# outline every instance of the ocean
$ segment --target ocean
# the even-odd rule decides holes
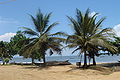
[[[69,60],[69,62],[73,63],[73,64],[80,61],[83,63],[83,56],[82,59],[81,58],[80,56],[46,56],[46,61],[65,61],[65,60]],[[114,56],[99,56],[99,57],[96,57],[96,61],[97,63],[111,63],[111,62],[117,62],[120,61],[120,56],[114,55]],[[10,62],[16,62],[16,63],[31,63],[31,59],[30,58],[23,58],[23,57],[15,57],[12,60],[10,60]],[[41,61],[35,60],[35,62],[40,62]],[[92,63],[92,60],[91,60]],[[42,61],[41,62],[42,62]]]

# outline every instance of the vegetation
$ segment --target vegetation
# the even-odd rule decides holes
[[[63,32],[59,32],[52,34],[50,34],[51,29],[57,25],[58,24],[57,22],[50,24],[52,25],[47,24],[49,23],[49,18],[50,20],[51,13],[45,15],[39,10],[35,17],[34,17],[31,15],[30,15],[32,19],[34,26],[35,30],[33,29],[32,29],[25,27],[21,27],[25,30],[22,32],[30,36],[31,36],[28,41],[28,44],[27,44],[23,47],[21,51],[22,51],[23,54],[32,55],[37,54],[35,55],[39,55],[38,59],[41,59],[42,58],[44,63],[44,67],[46,65],[45,54],[46,56],[46,52],[49,48],[50,54],[51,55],[52,55],[54,51],[58,53],[59,54],[61,54],[61,47],[62,49],[61,41],[62,43],[65,39],[59,37],[55,37],[55,36],[60,35],[64,35],[64,33]]]
[[[4,60],[5,64],[8,64],[10,59],[9,58],[5,58]]]
[[[111,55],[119,55],[120,53],[120,37],[114,36],[114,41],[110,42],[112,44],[116,47],[118,48],[118,52],[112,52],[108,50],[104,49],[104,51],[108,51],[108,53],[106,54]]]
[[[12,57],[12,53],[11,55],[10,51],[9,47],[10,49],[9,44],[9,43],[1,41],[0,42],[0,57],[2,60],[4,66],[5,62],[6,59],[11,59]]]
[[[25,35],[20,31],[17,31],[15,36],[13,38],[12,36],[9,43],[11,47],[11,53],[14,55],[18,54],[18,53],[23,45],[26,43],[24,42],[25,43],[21,43],[22,40],[26,40],[27,39]],[[20,53],[19,53],[20,55],[22,54]]]
[[[105,48],[109,50],[109,51],[116,52],[117,50],[117,48],[113,45],[108,42],[109,40],[110,42],[112,35],[113,37],[112,29],[108,28],[103,29],[100,27],[102,27],[101,25],[105,18],[101,18],[100,20],[96,21],[96,20],[98,13],[97,13],[92,16],[90,16],[90,11],[88,8],[85,14],[81,14],[83,13],[81,11],[77,9],[76,12],[76,19],[73,18],[68,16],[69,19],[71,23],[71,25],[74,31],[74,34],[73,35],[69,35],[67,39],[68,47],[70,48],[74,48],[76,49],[72,52],[74,53],[74,52],[79,50],[81,55],[82,52],[84,55],[84,67],[87,67],[87,56],[93,58],[93,64],[96,65],[95,58],[95,54],[96,56],[101,48]]]
[[[10,42],[6,42],[0,41],[0,57],[2,60],[4,65],[5,63],[7,64],[12,57],[17,54],[24,57],[25,58],[31,58],[32,60],[33,65],[34,63],[34,59],[43,60],[44,64],[45,67],[46,65],[46,59],[45,55],[48,54],[45,52],[49,51],[50,56],[51,55],[55,53],[60,54],[61,54],[63,46],[62,44],[65,42],[67,43],[67,47],[76,49],[71,53],[73,53],[79,50],[79,54],[84,54],[84,63],[83,67],[87,68],[87,58],[92,59],[93,59],[93,65],[96,65],[96,62],[95,57],[101,55],[101,51],[106,51],[109,53],[103,53],[106,54],[111,54],[113,55],[120,52],[119,50],[120,46],[120,38],[118,37],[114,37],[115,35],[111,28],[107,28],[103,29],[102,26],[102,24],[105,19],[106,18],[97,19],[98,15],[98,13],[91,15],[90,11],[91,10],[87,9],[84,15],[79,9],[76,9],[76,17],[75,19],[71,17],[67,16],[71,23],[71,26],[73,30],[74,34],[70,35],[68,35],[63,32],[50,33],[53,31],[51,31],[57,24],[58,26],[58,22],[55,22],[51,24],[49,24],[50,22],[50,18],[52,13],[47,14],[43,14],[39,9],[35,17],[31,15],[30,16],[32,20],[34,28],[22,27],[23,30],[22,31],[18,31],[15,36],[11,38]],[[67,35],[67,39],[65,39],[66,37]]]

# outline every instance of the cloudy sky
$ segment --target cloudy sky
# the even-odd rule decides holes
[[[88,8],[90,8],[92,13],[91,15],[92,15],[97,12],[97,13],[101,14],[98,17],[98,19],[104,17],[106,17],[106,19],[103,24],[103,28],[105,28],[109,27],[115,29],[117,35],[120,36],[120,12],[119,7],[120,9],[119,3],[120,5],[120,0],[0,0],[0,40],[7,41],[9,41],[10,37],[13,37],[16,33],[16,31],[20,30],[20,27],[33,27],[33,25],[30,18],[28,14],[36,15],[35,14],[39,8],[43,13],[47,13],[51,12],[53,13],[51,18],[50,23],[53,22],[57,21],[60,23],[57,27],[52,30],[53,32],[60,31],[64,31],[70,34],[73,32],[69,26],[69,21],[66,16],[70,16],[74,17],[75,15],[75,9],[77,8],[81,10],[83,13]]]

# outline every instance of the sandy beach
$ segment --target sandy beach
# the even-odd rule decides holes
[[[103,72],[101,71],[89,69],[85,70],[75,68],[77,67],[73,65],[61,66],[53,66],[45,68],[39,68],[35,66],[27,66],[13,65],[9,65],[7,66],[0,66],[0,80],[120,80],[120,72],[111,72],[111,74],[108,70],[108,73],[105,73],[103,69]]]

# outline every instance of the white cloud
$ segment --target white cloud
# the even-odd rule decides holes
[[[0,41],[5,41],[9,42],[11,37],[13,37],[13,36],[17,34],[15,33],[10,33],[12,32],[8,33],[3,34],[5,35],[0,35]]]
[[[19,22],[13,19],[9,18],[4,18],[0,16],[0,24],[15,24],[19,23]]]
[[[98,12],[92,11],[94,12],[91,12],[89,16],[92,17],[93,16]],[[101,15],[102,14],[97,14],[99,15],[95,15],[97,16]]]
[[[19,24],[19,21],[16,20],[12,18],[5,18],[0,16],[0,26],[12,25]],[[2,35],[0,35],[0,41],[5,41],[9,42],[11,37],[13,37],[13,36],[17,34],[15,33],[8,32],[10,33],[6,33]]]
[[[116,35],[120,37],[120,24],[116,25],[113,27],[113,28],[116,34]]]
[[[91,12],[89,16],[91,17],[95,15],[96,13],[97,12],[92,12],[92,14]]]

